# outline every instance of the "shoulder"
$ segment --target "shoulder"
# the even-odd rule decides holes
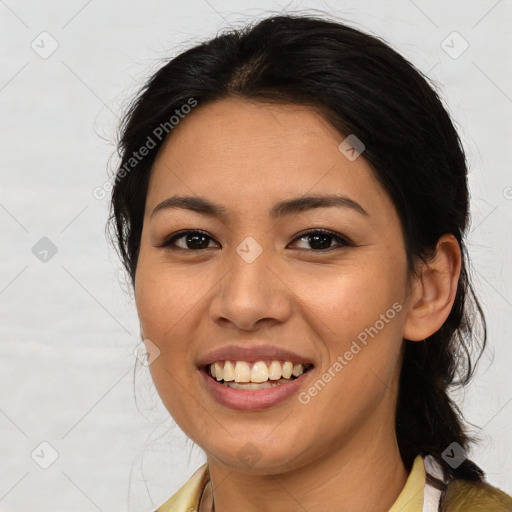
[[[512,498],[502,491],[484,482],[475,482],[457,479],[450,482],[447,486],[441,508],[441,512],[512,512]]]

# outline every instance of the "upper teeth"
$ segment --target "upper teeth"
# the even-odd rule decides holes
[[[238,382],[248,382],[261,383],[269,380],[278,380],[282,378],[289,379],[292,375],[297,377],[304,373],[305,367],[303,364],[294,364],[288,361],[282,363],[276,360],[272,361],[258,361],[254,363],[250,363],[243,361],[218,361],[210,365],[210,374],[219,381],[223,380],[227,382],[233,381]]]

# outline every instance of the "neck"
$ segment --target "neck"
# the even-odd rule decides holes
[[[359,431],[356,439],[337,451],[332,450],[310,463],[292,471],[277,474],[253,475],[234,471],[213,460],[208,460],[211,484],[205,491],[204,498],[201,503],[200,512],[213,510],[212,501],[215,505],[215,512],[267,512],[284,509],[291,512],[317,512],[336,509],[340,512],[357,511],[387,512],[393,505],[404,486],[408,476],[408,472],[400,456],[394,429],[390,433],[389,431],[370,429],[366,432]],[[390,442],[390,434],[394,442]]]

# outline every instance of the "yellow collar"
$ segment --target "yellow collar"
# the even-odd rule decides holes
[[[423,507],[424,490],[426,478],[423,456],[417,454],[405,485],[389,512],[421,512]]]
[[[155,512],[188,512],[191,510],[199,510],[199,503],[201,495],[205,487],[209,480],[208,469],[208,464],[204,463],[190,478],[173,496],[158,508]],[[419,454],[414,460],[412,468],[405,485],[397,499],[391,508],[388,512],[421,512],[423,505],[423,496],[426,476],[425,473],[423,457]]]

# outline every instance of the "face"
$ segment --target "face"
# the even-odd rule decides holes
[[[360,450],[379,439],[394,438],[394,416],[407,294],[406,254],[400,222],[395,208],[364,157],[338,149],[345,138],[311,107],[270,104],[240,100],[224,100],[198,107],[177,125],[156,158],[149,185],[135,283],[135,294],[142,335],[161,351],[149,367],[162,402],[185,433],[206,451],[209,462],[244,471],[284,472],[343,451]],[[231,389],[207,375],[206,362],[247,361],[251,370],[255,361],[275,360],[312,366],[298,378],[261,390]],[[179,196],[197,200],[166,202]],[[225,347],[232,352],[212,354]]]

